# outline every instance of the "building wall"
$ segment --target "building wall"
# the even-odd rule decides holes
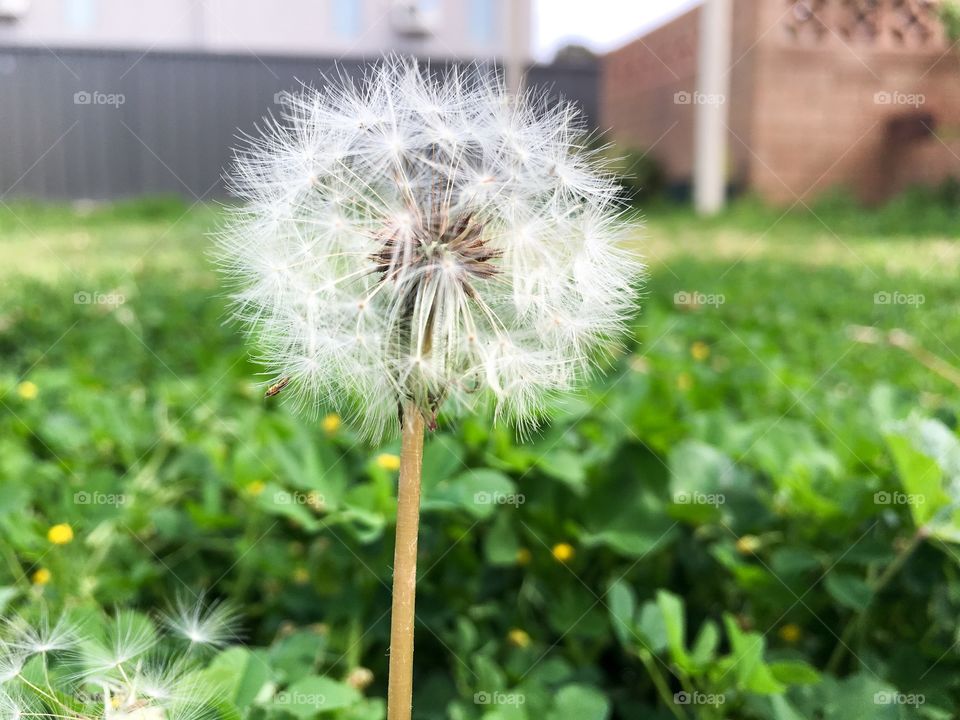
[[[838,186],[850,188],[864,201],[881,201],[915,183],[937,183],[950,176],[960,177],[960,51],[951,50],[937,19],[915,8],[919,23],[912,23],[887,0],[878,4],[876,12],[853,16],[840,3],[818,0],[815,16],[805,18],[780,11],[790,3],[764,2],[759,23],[768,30],[757,43],[755,128],[752,141],[757,157],[752,169],[752,185],[761,195],[779,202],[794,203]]]
[[[600,126],[609,131],[610,138],[622,147],[647,152],[662,163],[669,182],[682,185],[690,182],[693,165],[694,108],[697,102],[715,101],[696,94],[697,43],[701,9],[695,8],[646,35],[601,58]],[[757,0],[735,0],[732,53],[735,62],[731,69],[731,98],[720,99],[729,105],[731,138],[728,161],[731,183],[738,184],[745,182],[751,166],[750,154],[746,143],[751,134],[754,86],[753,59],[750,49],[755,40],[755,16],[750,10]]]
[[[939,25],[913,0],[882,0],[876,6],[831,0],[735,0],[730,98],[729,175],[732,184],[753,190],[771,201],[788,204],[803,201],[834,186],[847,186],[866,201],[881,200],[916,182],[934,183],[960,173],[960,49],[950,50]],[[688,183],[692,173],[694,104],[677,103],[676,92],[694,93],[699,9],[694,10],[602,58],[601,123],[619,145],[647,150],[662,163],[671,182]]]
[[[443,58],[495,58],[507,54],[508,22],[518,21],[524,43],[523,58],[530,59],[531,0],[415,0],[432,20],[432,33],[419,38],[399,33],[392,18],[396,0],[285,0],[273,4],[258,0],[51,0],[32,0],[28,11],[21,19],[0,21],[0,44],[41,45],[91,48],[201,50],[234,53],[301,55],[305,54],[362,57],[375,56],[389,50]]]

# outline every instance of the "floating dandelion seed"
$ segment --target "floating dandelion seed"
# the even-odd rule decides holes
[[[22,689],[3,687],[0,691],[0,717],[4,720],[25,720],[29,718],[44,717],[42,704],[26,694]]]
[[[17,617],[7,621],[8,628],[11,636],[11,644],[29,655],[54,653],[74,649],[81,639],[80,628],[67,618],[62,616],[52,623],[45,609],[41,614],[39,620],[33,623],[22,617]]]
[[[0,641],[0,685],[8,682],[16,678],[22,670],[29,656],[29,654],[21,648],[4,641]]]
[[[128,611],[118,611],[107,626],[105,639],[94,640],[84,644],[85,671],[87,675],[110,677],[123,666],[145,656],[156,647],[159,640],[155,627],[144,616]]]
[[[163,624],[174,636],[187,640],[191,646],[204,646],[212,648],[224,647],[231,639],[237,639],[236,633],[239,615],[235,607],[225,602],[216,602],[208,604],[196,601],[190,602],[181,597],[178,598],[172,611],[162,617]]]
[[[548,102],[545,95],[507,96],[499,79],[481,71],[434,73],[412,62],[391,57],[369,72],[359,85],[345,79],[318,90],[284,96],[283,112],[239,153],[229,181],[245,205],[235,210],[218,239],[218,259],[236,287],[235,314],[259,347],[260,359],[275,377],[267,395],[282,393],[315,414],[324,406],[353,421],[372,440],[401,431],[387,720],[409,720],[411,713],[416,555],[424,424],[434,427],[439,410],[469,410],[483,402],[524,430],[544,415],[550,395],[574,387],[593,368],[597,347],[622,332],[634,308],[641,263],[624,241],[628,229],[616,182],[584,144],[583,123],[572,104]]]
[[[632,311],[641,263],[623,242],[625,228],[615,182],[583,146],[581,119],[569,103],[550,104],[539,94],[517,99],[505,95],[498,80],[478,72],[435,75],[410,62],[391,58],[370,73],[359,87],[347,81],[285,98],[282,119],[269,121],[264,133],[239,154],[229,180],[246,205],[236,211],[218,239],[220,261],[237,284],[236,313],[260,344],[260,357],[288,393],[311,412],[328,405],[351,418],[373,439],[398,428],[398,407],[412,401],[431,422],[441,407],[469,407],[485,397],[493,400],[499,413],[525,426],[540,416],[551,393],[573,387],[591,367],[594,346],[620,332]]]

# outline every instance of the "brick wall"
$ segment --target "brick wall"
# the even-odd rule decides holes
[[[938,24],[921,13],[903,13],[915,0],[883,0],[875,13],[848,13],[851,4],[825,0],[735,0],[731,79],[729,169],[731,183],[751,189],[771,201],[788,204],[803,201],[834,186],[847,186],[867,201],[881,200],[916,182],[935,183],[949,176],[960,176],[960,49],[950,50]],[[676,103],[675,94],[694,90],[699,13],[696,9],[605,57],[602,63],[600,123],[620,146],[646,149],[661,162],[673,183],[688,182],[692,171],[693,104]]]

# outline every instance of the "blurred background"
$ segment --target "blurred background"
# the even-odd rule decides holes
[[[650,265],[646,289],[625,348],[585,392],[555,404],[543,429],[525,443],[484,417],[440,424],[426,450],[418,606],[415,717],[425,720],[799,719],[960,718],[960,398],[960,296],[960,6],[949,0],[291,0],[275,5],[245,0],[0,0],[0,606],[4,614],[126,605],[151,613],[179,595],[228,599],[243,609],[245,646],[216,659],[231,717],[376,720],[384,718],[397,446],[369,447],[334,413],[299,419],[264,393],[237,328],[226,324],[226,297],[205,253],[228,199],[221,177],[239,137],[279,107],[279,93],[341,73],[355,77],[386,52],[412,55],[437,65],[477,62],[503,73],[509,89],[534,88],[579,105],[593,145],[610,159],[641,229],[633,240]],[[291,705],[274,694],[306,678],[323,678],[324,701]]]

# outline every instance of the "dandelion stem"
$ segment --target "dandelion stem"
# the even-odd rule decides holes
[[[402,429],[401,464],[399,477],[395,551],[388,690],[388,720],[410,720],[412,711],[413,662],[415,611],[416,569],[424,430],[424,420],[419,408],[410,402],[403,410]]]

